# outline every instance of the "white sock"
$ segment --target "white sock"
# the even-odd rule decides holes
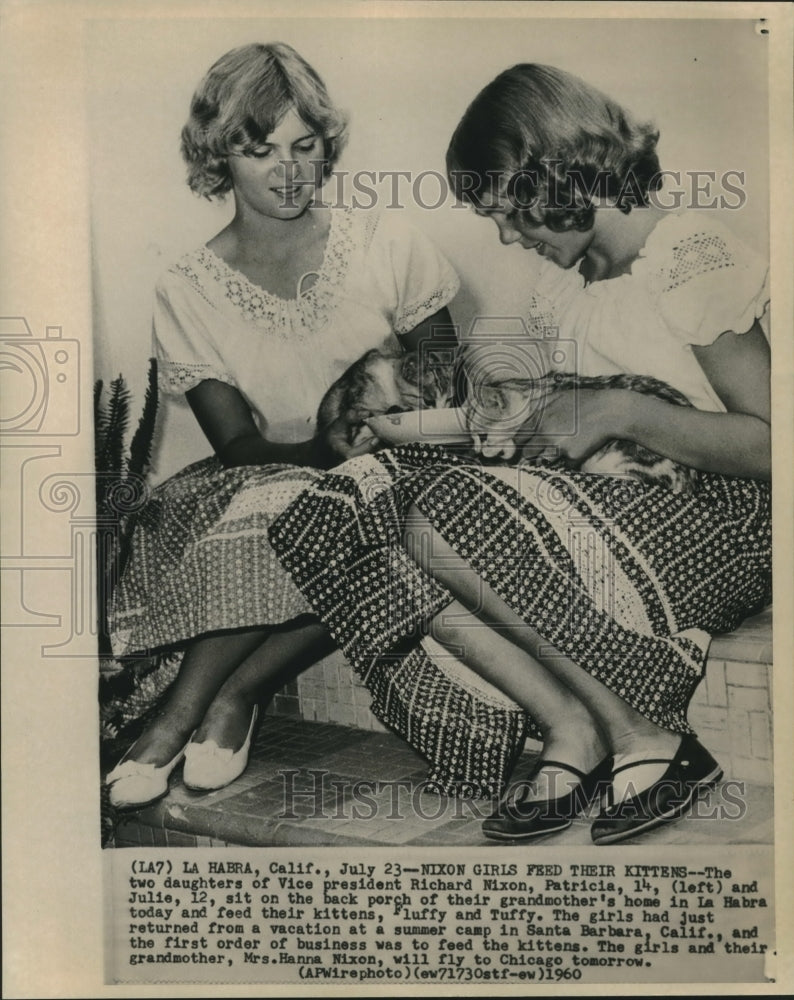
[[[664,760],[658,763],[658,758],[653,756],[649,757],[647,753],[633,753],[631,754],[616,754],[613,763],[613,772],[620,768],[625,768],[613,776],[613,784],[614,804],[620,803],[624,798],[628,798],[636,795],[650,787],[663,776],[670,764],[670,760]]]

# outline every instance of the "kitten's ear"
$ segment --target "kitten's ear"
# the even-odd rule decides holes
[[[408,381],[415,382],[419,363],[417,354],[414,350],[406,353],[399,358],[399,363],[398,368],[400,375]]]
[[[443,363],[444,359],[443,354],[441,351],[431,348],[426,348],[420,352],[423,360],[426,364],[437,365]]]
[[[460,358],[456,349],[440,347],[436,349],[430,349],[424,352],[425,364],[435,372],[443,371],[451,373],[460,363]]]
[[[485,411],[490,414],[498,415],[504,412],[507,408],[507,400],[506,395],[503,389],[497,385],[481,384],[476,387],[476,403]]]

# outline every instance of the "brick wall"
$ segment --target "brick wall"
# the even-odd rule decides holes
[[[384,731],[385,727],[377,720],[369,708],[370,700],[369,692],[353,671],[341,653],[336,651],[307,671],[275,697],[270,711],[280,715],[295,715],[309,721],[338,723],[363,729]]]
[[[762,784],[772,784],[772,710],[771,697],[772,669],[771,664],[709,659],[705,681],[698,688],[690,708],[689,717],[701,740],[720,762],[727,777]]]

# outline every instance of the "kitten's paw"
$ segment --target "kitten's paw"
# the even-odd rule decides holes
[[[510,461],[516,454],[516,445],[512,438],[495,437],[488,435],[482,443],[481,452],[484,458],[499,458],[505,461]]]

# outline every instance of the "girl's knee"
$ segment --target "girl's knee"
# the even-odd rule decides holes
[[[434,617],[428,624],[427,629],[429,635],[442,646],[453,653],[460,654],[465,646],[466,635],[465,630],[454,616],[449,613],[449,609],[445,609]]]

